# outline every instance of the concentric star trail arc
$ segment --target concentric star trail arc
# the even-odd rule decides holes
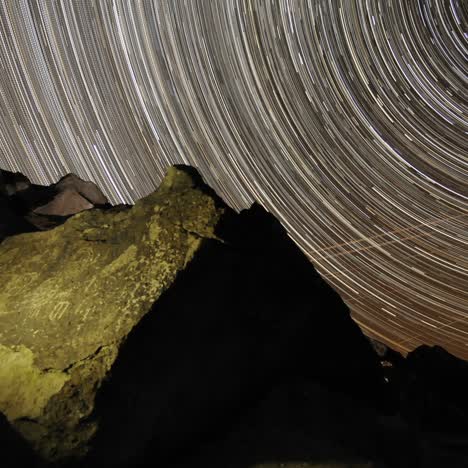
[[[440,344],[459,356],[468,358],[468,171],[467,140],[468,2],[457,0],[0,0],[0,167],[25,173],[35,182],[49,184],[70,171],[96,182],[114,203],[131,202],[153,191],[169,164],[184,163],[198,167],[207,182],[233,207],[240,210],[256,200],[277,216],[325,278],[342,294],[363,330],[405,352],[422,343]]]

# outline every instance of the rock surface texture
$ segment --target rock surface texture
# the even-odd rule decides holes
[[[45,458],[51,459],[82,453],[96,426],[94,422],[82,422],[93,410],[95,392],[114,363],[123,339],[149,310],[157,298],[174,280],[178,271],[185,267],[199,247],[202,239],[213,235],[213,229],[222,213],[212,198],[195,189],[189,174],[172,169],[157,192],[138,202],[131,210],[85,211],[53,230],[7,238],[0,246],[0,283],[2,287],[0,295],[0,409],[20,432],[32,443]]]
[[[405,358],[364,336],[339,296],[320,276],[274,217],[257,204],[237,215],[202,180],[193,167],[171,167],[157,191],[132,206],[81,211],[53,229],[9,237],[0,244],[0,413],[0,442],[11,439],[10,466],[25,466],[15,463],[15,447],[22,450],[30,466],[261,468],[466,467],[463,424],[466,407],[462,392],[447,406],[451,387],[457,379],[465,385],[468,377],[466,365],[441,349],[423,349]],[[96,205],[98,195],[71,176],[62,180],[62,193],[70,190]],[[448,382],[445,386],[431,376],[431,369]],[[423,418],[424,410],[434,413],[429,420]],[[451,422],[458,424],[453,432],[446,431]]]

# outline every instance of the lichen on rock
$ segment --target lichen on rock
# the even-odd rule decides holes
[[[0,401],[0,409],[45,458],[61,458],[83,451],[93,431],[83,438],[80,422],[92,412],[96,391],[110,370],[124,338],[147,312],[163,291],[169,287],[180,270],[184,269],[201,244],[201,238],[211,236],[223,210],[200,186],[200,182],[182,167],[172,167],[168,172],[159,189],[128,209],[88,210],[71,217],[66,223],[48,231],[23,234],[8,238],[0,246]],[[61,429],[64,424],[68,427],[66,441]]]
[[[9,420],[13,420],[25,417],[32,418],[39,417],[50,399],[59,392],[70,377],[66,372],[41,370],[34,365],[34,356],[31,350],[21,345],[17,347],[10,348],[0,345],[0,407]]]

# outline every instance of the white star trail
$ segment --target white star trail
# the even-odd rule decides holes
[[[240,210],[256,200],[277,216],[324,277],[341,293],[363,331],[405,352],[423,343],[441,345],[457,355],[468,359],[468,171],[467,134],[468,2],[457,0],[0,0],[0,167],[25,173],[36,183],[50,184],[69,171],[96,182],[114,203],[133,202],[156,188],[169,164],[182,163],[196,166],[205,178],[232,207]]]

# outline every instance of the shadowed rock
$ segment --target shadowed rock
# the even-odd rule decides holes
[[[40,468],[43,464],[29,445],[23,438],[10,424],[5,416],[0,412],[0,456],[2,468],[18,468],[22,467],[29,468]]]
[[[0,195],[11,196],[17,193],[27,189],[32,185],[27,177],[20,173],[15,173],[8,171],[0,170]]]
[[[466,438],[466,447],[468,447],[468,363],[452,355],[439,346],[429,346],[423,345],[410,352],[400,369],[401,377],[401,391],[403,402],[403,407],[409,418],[418,424],[423,430],[439,433],[463,434]]]

